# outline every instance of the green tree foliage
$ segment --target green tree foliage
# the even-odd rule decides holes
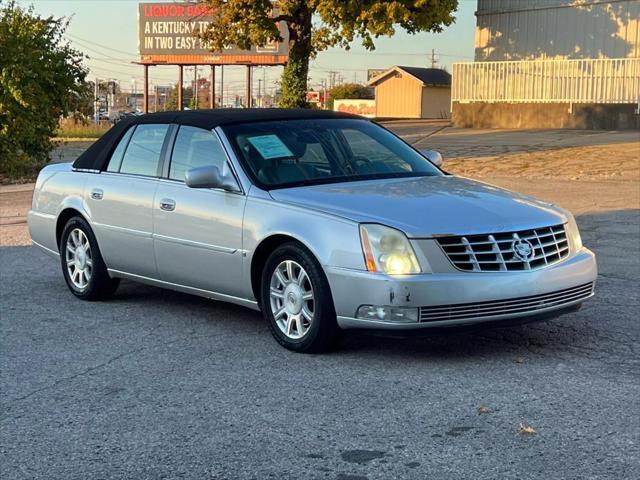
[[[82,66],[83,55],[69,46],[62,38],[69,21],[65,19],[43,18],[35,14],[32,8],[24,10],[13,1],[0,2],[0,174],[15,178],[30,175],[46,163],[53,145],[51,139],[55,132],[60,117],[66,114],[86,93],[85,77],[88,71]]]
[[[364,85],[356,83],[348,83],[339,85],[328,91],[327,108],[331,110],[333,109],[334,100],[339,99],[374,99],[374,94],[373,89]]]
[[[88,82],[80,82],[74,90],[69,92],[68,107],[69,115],[77,122],[86,123],[92,119],[94,115],[95,101],[95,91],[94,82]]]
[[[167,101],[163,110],[172,111],[178,110],[178,90],[177,85],[172,88],[169,94]],[[192,98],[194,105],[195,103],[195,99],[193,96],[193,87],[183,87],[183,103],[188,98]],[[191,102],[190,100],[189,108],[193,109],[191,106]]]
[[[213,50],[218,51],[229,45],[236,45],[247,50],[252,45],[263,45],[273,40],[282,41],[275,22],[285,22],[289,35],[289,60],[284,70],[281,83],[282,93],[280,105],[284,107],[307,107],[306,94],[310,59],[320,51],[333,46],[338,46],[348,49],[353,39],[360,38],[364,47],[370,50],[375,49],[374,40],[381,36],[392,36],[398,27],[412,34],[427,31],[438,32],[455,21],[453,13],[457,8],[458,0],[277,0],[273,3],[269,0],[203,0],[211,9],[214,20],[200,36],[209,42]]]

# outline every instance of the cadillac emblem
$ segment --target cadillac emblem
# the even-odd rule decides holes
[[[534,248],[531,242],[525,239],[516,239],[512,244],[512,248],[516,257],[521,260],[525,262],[529,262],[534,256]]]

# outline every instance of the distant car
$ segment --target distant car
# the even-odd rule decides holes
[[[334,343],[343,328],[402,330],[553,317],[574,309],[593,295],[597,269],[594,254],[584,247],[572,213],[553,205],[483,183],[446,174],[439,167],[443,159],[433,151],[422,154],[373,121],[350,115],[321,111],[251,109],[160,113],[123,119],[73,163],[47,166],[39,174],[28,221],[33,244],[60,259],[64,277],[71,293],[84,300],[109,298],[122,278],[260,309],[278,342],[289,349],[306,352],[324,350]]]

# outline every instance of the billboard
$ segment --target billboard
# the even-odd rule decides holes
[[[308,91],[306,95],[307,102],[312,103],[320,103],[321,101],[321,96],[320,92],[314,91]]]
[[[375,100],[371,99],[341,99],[339,100],[334,100],[334,105],[333,110],[335,111],[354,114],[370,118],[376,117],[376,109]]]
[[[288,57],[288,30],[284,21],[277,25],[284,42],[273,42],[264,46],[254,46],[249,50],[244,50],[231,46],[220,52],[212,52],[208,45],[197,37],[197,33],[204,30],[212,21],[212,16],[205,6],[195,3],[139,3],[138,8],[138,50],[142,63],[157,64],[279,64],[285,63]]]

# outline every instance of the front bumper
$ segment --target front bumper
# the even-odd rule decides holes
[[[568,259],[551,266],[532,271],[516,272],[476,273],[464,272],[412,275],[393,277],[383,274],[327,266],[326,271],[333,297],[339,326],[346,329],[353,328],[406,330],[470,324],[531,317],[552,317],[554,313],[560,314],[593,296],[593,287],[585,292],[584,286],[595,282],[597,275],[595,255],[585,247]],[[355,318],[356,312],[361,305],[380,305],[420,308],[421,322],[403,323]],[[426,312],[453,307],[453,311],[467,309],[467,305],[495,305],[504,303],[508,305],[531,298],[542,298],[533,308],[506,309],[478,307],[483,313],[476,316],[453,314],[447,319],[431,320]],[[556,301],[556,292],[564,292],[581,287],[581,295],[564,295],[562,301]]]

